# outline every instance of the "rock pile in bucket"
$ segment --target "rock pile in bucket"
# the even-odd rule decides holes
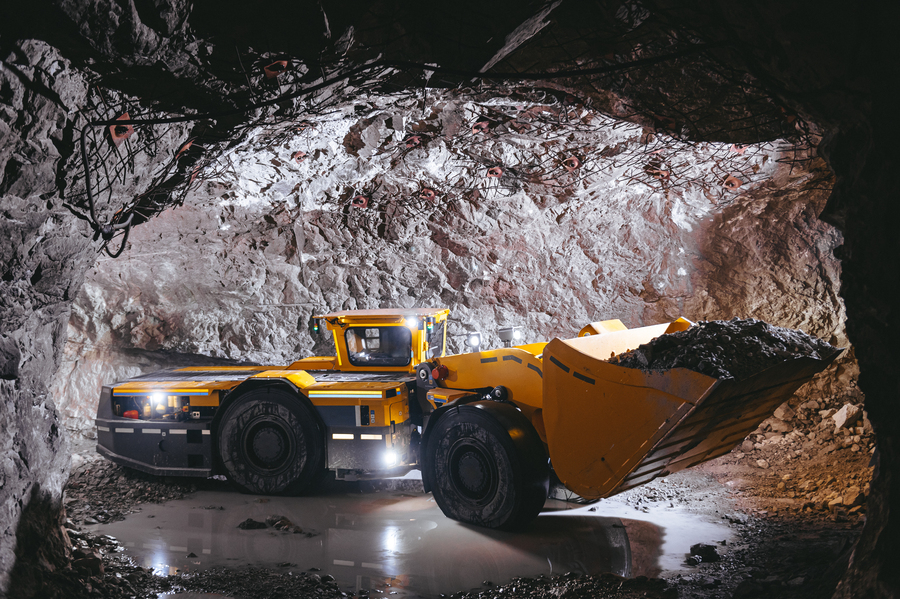
[[[716,378],[741,380],[784,361],[801,357],[823,359],[832,355],[837,349],[824,341],[800,331],[775,326],[759,320],[734,318],[728,321],[702,321],[686,330],[660,336],[633,350],[611,357],[609,362],[625,367],[653,371],[658,371],[681,367]]]

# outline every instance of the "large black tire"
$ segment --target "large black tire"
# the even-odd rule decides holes
[[[472,405],[461,406],[442,415],[429,435],[426,462],[431,489],[435,500],[445,515],[456,520],[484,527],[509,530],[520,527],[537,517],[547,497],[549,469],[545,452],[538,436],[526,419],[512,406],[495,403],[494,413]],[[516,442],[510,434],[511,429],[515,430]]]
[[[319,482],[324,474],[325,454],[324,440],[314,415],[304,401],[284,388],[263,387],[249,390],[228,406],[219,426],[218,437],[218,455],[229,480],[244,492],[258,494],[274,494],[295,495],[307,492]]]

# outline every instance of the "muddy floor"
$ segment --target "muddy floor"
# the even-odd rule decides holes
[[[444,518],[412,479],[383,485],[331,482],[312,498],[262,498],[238,493],[222,480],[158,479],[114,466],[82,447],[66,495],[69,534],[73,544],[71,567],[47,582],[47,597],[156,597],[161,594],[210,593],[232,598],[281,597],[573,597],[829,598],[864,522],[871,453],[840,444],[818,445],[819,451],[793,450],[789,439],[766,436],[761,428],[759,436],[720,459],[591,505],[549,499],[542,514],[529,529],[517,534],[478,530]]]

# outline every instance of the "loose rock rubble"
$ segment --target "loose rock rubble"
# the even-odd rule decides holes
[[[313,572],[280,571],[258,568],[220,569],[178,577],[174,583],[180,590],[224,593],[244,599],[267,599],[271,597],[303,597],[344,598],[352,595],[364,599],[401,593],[390,588],[360,591],[355,595],[342,590],[330,575],[321,576]],[[504,585],[495,585],[485,580],[486,589],[476,592],[461,592],[439,597],[457,599],[492,599],[496,597],[539,599],[585,598],[624,599],[677,599],[677,590],[661,580],[642,577],[627,579],[611,574],[586,576],[575,573],[567,573],[562,575],[516,578]]]
[[[149,570],[134,565],[132,561],[121,554],[122,548],[115,538],[105,535],[96,535],[77,530],[77,526],[69,519],[65,529],[72,544],[70,554],[71,561],[68,567],[47,573],[42,581],[43,585],[37,596],[48,599],[117,598],[140,598],[155,599],[159,594],[171,591],[172,587],[167,578],[156,576]],[[16,588],[11,588],[9,594],[10,599],[17,597]]]
[[[83,463],[73,471],[66,489],[66,507],[69,518],[76,524],[88,524],[107,523],[124,519],[126,515],[134,512],[136,507],[143,503],[158,503],[181,498],[198,489],[198,483],[191,478],[159,478],[116,465],[94,454],[94,459]]]
[[[333,598],[340,599],[348,596],[347,592],[341,591],[331,575],[321,576],[312,571],[280,570],[261,568],[219,568],[175,577],[171,577],[173,585],[179,592],[192,591],[207,593],[220,593],[225,596],[246,599],[259,599],[300,597]]]
[[[244,530],[260,530],[270,528],[287,533],[298,534],[302,534],[309,538],[317,535],[318,533],[307,531],[296,525],[292,521],[285,517],[280,515],[273,515],[266,518],[265,522],[255,520],[248,518],[236,526]]]
[[[759,320],[735,318],[729,321],[703,321],[686,330],[658,337],[635,349],[610,358],[611,363],[626,367],[647,370],[664,370],[681,367],[716,378],[741,380],[786,360],[801,357],[824,358],[832,355],[837,349],[827,343],[800,331],[774,326]]]
[[[861,530],[858,524],[776,519],[760,511],[749,510],[725,516],[737,539],[726,546],[716,547],[719,560],[711,561],[686,559],[686,564],[694,566],[691,573],[677,575],[668,582],[677,588],[679,598],[782,599],[827,599],[831,597],[840,575],[846,567],[852,547]]]
[[[753,492],[757,499],[775,513],[802,513],[808,516],[843,521],[864,516],[871,475],[870,465],[872,458],[868,451],[862,452],[857,444],[851,444],[854,437],[860,437],[862,443],[869,445],[872,439],[863,435],[838,434],[838,441],[820,440],[818,445],[809,441],[802,443],[803,433],[796,431],[783,435],[774,435],[767,438],[764,434],[755,434],[745,441],[741,449],[723,458],[718,466],[744,466],[745,470],[735,470],[735,475],[760,479],[755,482]]]
[[[497,597],[530,599],[570,599],[581,598],[628,599],[642,597],[661,599],[677,599],[678,591],[660,579],[653,579],[642,576],[627,579],[611,574],[604,574],[597,576],[586,576],[575,573],[567,573],[548,577],[542,576],[535,578],[516,578],[508,584],[500,586],[486,585],[490,588],[477,592],[452,594],[452,599],[493,599]]]
[[[766,420],[730,454],[723,457],[718,463],[722,467],[730,467],[735,476],[758,478],[752,494],[774,512],[800,514],[815,519],[853,520],[864,516],[875,450],[875,437],[871,424],[862,408],[843,397],[829,397],[817,394],[813,390],[806,393],[816,395],[817,399],[807,399],[801,394],[782,405],[773,416]]]
[[[821,599],[830,598],[865,521],[866,503],[876,453],[874,432],[862,408],[862,397],[856,386],[854,371],[845,364],[832,365],[841,388],[836,392],[823,383],[826,377],[817,378],[806,385],[729,454],[698,468],[717,477],[732,493],[743,514],[730,523],[741,540],[722,554],[722,562],[696,564],[696,574],[681,576],[677,580],[681,597],[704,597]]]
[[[720,561],[720,557],[715,546],[703,543],[698,543],[691,546],[690,551],[690,557],[687,558],[686,563],[689,565],[696,565],[705,562],[707,563]]]

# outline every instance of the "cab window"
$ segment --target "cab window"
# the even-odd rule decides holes
[[[427,357],[429,358],[442,357],[445,345],[446,327],[446,321],[442,321],[434,325],[431,331],[427,333],[427,340],[429,348]]]
[[[406,326],[390,326],[386,327],[349,327],[345,333],[349,362],[355,366],[388,366],[392,367],[409,365],[411,360],[412,338],[411,332]]]

